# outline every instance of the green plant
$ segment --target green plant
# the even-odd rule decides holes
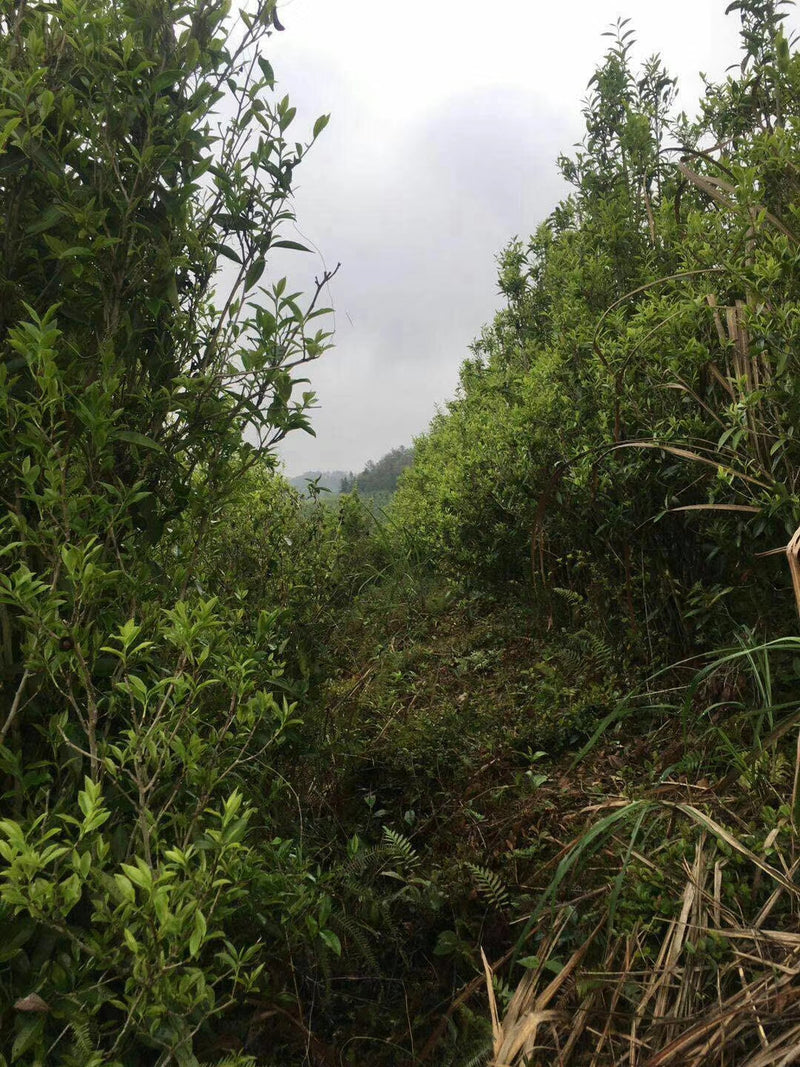
[[[181,4],[83,0],[62,5],[10,3],[0,13],[0,534],[0,632],[2,639],[0,730],[3,818],[0,824],[0,923],[5,930],[1,1051],[18,1062],[196,1064],[198,1043],[250,992],[271,996],[263,947],[238,926],[250,883],[288,861],[279,841],[255,843],[251,827],[275,751],[300,724],[284,675],[276,613],[262,604],[248,618],[227,590],[222,600],[197,588],[198,560],[237,480],[284,434],[306,424],[310,394],[293,399],[296,368],[325,350],[327,333],[312,330],[319,290],[305,306],[284,280],[259,288],[270,249],[298,247],[279,233],[291,215],[291,179],[308,146],[286,141],[295,109],[275,96],[272,70],[261,49],[274,24],[274,4],[264,3],[232,20],[218,0]],[[301,878],[279,900],[285,909],[315,907],[315,894]]]

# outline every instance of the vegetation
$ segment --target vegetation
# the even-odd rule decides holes
[[[395,491],[401,474],[414,463],[414,448],[401,446],[390,451],[377,461],[368,461],[364,469],[357,475],[351,474],[342,479],[340,491],[347,493],[357,488],[359,492],[366,494],[381,492],[391,493]]]
[[[498,258],[505,305],[474,345],[455,397],[414,444],[370,465],[329,504],[303,497],[276,472],[272,446],[291,430],[309,428],[301,367],[328,347],[318,296],[260,284],[271,248],[288,248],[292,177],[309,145],[288,140],[295,109],[277,94],[263,46],[280,23],[271,1],[230,19],[221,0],[7,3],[0,14],[0,775],[0,1063],[135,1067],[202,1064],[675,1065],[792,1063],[798,1057],[800,773],[795,736],[800,718],[798,483],[800,57],[784,36],[782,0],[738,0],[743,56],[693,120],[674,113],[675,84],[657,56],[636,69],[632,28],[620,22],[590,83],[584,145],[558,162],[573,190],[529,240],[515,240]],[[396,497],[380,523],[359,496],[397,484]]]
[[[269,820],[269,756],[296,727],[295,703],[286,692],[271,610],[264,606],[252,622],[235,600],[222,601],[196,582],[196,564],[236,482],[290,429],[305,426],[310,395],[293,399],[293,370],[325,349],[326,334],[311,331],[315,299],[305,306],[282,282],[259,289],[269,248],[294,245],[278,236],[290,213],[291,177],[306,148],[285,140],[295,111],[273,95],[273,73],[258,51],[274,20],[268,3],[230,27],[219,0],[188,5],[86,2],[75,4],[5,4],[0,19],[2,255],[0,262],[0,481],[3,572],[0,576],[3,687],[0,729],[4,817],[0,825],[4,1056],[7,1062],[191,1063],[215,1019],[270,982],[263,970],[282,941],[280,913],[304,895],[305,859],[288,843],[251,832]],[[278,922],[271,936],[247,937],[249,892],[264,879],[263,923]],[[216,118],[224,91],[232,113]]]
[[[346,472],[339,470],[326,471],[312,470],[289,479],[289,484],[304,493],[308,492],[310,482],[313,491],[320,490],[338,494],[343,479],[347,477]]]

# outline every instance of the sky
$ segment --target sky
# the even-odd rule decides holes
[[[636,60],[658,53],[679,81],[678,106],[693,116],[703,86],[699,71],[718,81],[739,55],[738,18],[723,14],[729,0],[570,0],[433,0],[390,4],[382,0],[285,0],[277,8],[285,31],[270,38],[270,57],[281,93],[287,92],[299,112],[290,139],[307,136],[317,115],[331,113],[330,123],[295,174],[296,232],[315,252],[280,263],[298,289],[310,290],[314,276],[341,263],[327,298],[334,309],[335,346],[307,370],[320,406],[311,414],[316,437],[295,431],[279,449],[289,477],[311,469],[357,470],[424,431],[439,406],[456,392],[459,366],[501,302],[496,285],[496,256],[514,237],[527,238],[567,192],[554,161],[561,152],[569,153],[583,135],[581,108],[591,76],[610,42],[601,35],[622,16],[636,32]]]

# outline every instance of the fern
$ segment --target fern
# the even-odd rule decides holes
[[[460,1067],[485,1067],[489,1062],[492,1051],[492,1042],[484,1039],[472,1051],[467,1060],[463,1061]]]
[[[370,868],[377,871],[386,858],[386,850],[384,846],[375,845],[360,849],[356,854],[349,859],[342,869],[342,874],[345,880],[349,884],[351,879],[359,880],[370,872]]]
[[[339,904],[331,916],[331,924],[368,969],[376,974],[381,971],[376,949],[378,930],[381,945],[392,943],[395,951],[404,960],[407,937],[395,913],[397,903],[405,907],[419,895],[419,877],[411,878],[422,861],[410,840],[402,834],[389,828],[383,828],[383,841],[376,845],[361,848],[341,866],[338,872],[338,887],[334,895]],[[322,951],[318,961],[324,977],[329,963]]]
[[[561,587],[553,587],[552,592],[572,607],[577,608],[582,607],[585,599],[578,593],[573,590]]]
[[[368,937],[373,932],[365,925],[357,921],[345,913],[336,911],[332,914],[331,919],[332,923],[343,938],[347,938],[349,943],[355,946],[358,956],[366,968],[376,974],[379,974],[379,964],[372,945]]]
[[[501,910],[509,905],[509,894],[504,884],[498,875],[487,868],[468,862],[466,866],[472,875],[477,889],[492,907]]]
[[[409,839],[400,833],[384,826],[383,834],[385,847],[395,858],[400,860],[410,870],[416,869],[420,862],[419,857]]]
[[[471,1010],[465,1005],[461,1005],[454,1016],[449,1022],[448,1031],[449,1037],[448,1048],[442,1050],[441,1063],[443,1067],[487,1067],[492,1057],[493,1040],[488,1020]]]
[[[589,648],[589,655],[597,667],[609,673],[613,666],[613,660],[614,654],[612,649],[604,639],[599,634],[587,633]]]
[[[69,1024],[73,1039],[75,1052],[81,1057],[87,1059],[91,1057],[96,1051],[96,1045],[93,1039],[91,1023],[88,1019],[84,1018],[71,1019]]]
[[[583,653],[574,647],[566,646],[561,655],[562,669],[565,678],[574,678],[579,676],[582,672],[584,667],[585,661]]]
[[[614,664],[614,650],[602,636],[583,627],[571,636],[568,645],[562,650],[560,658],[563,673],[574,678],[585,676],[587,671],[608,674],[612,672]]]

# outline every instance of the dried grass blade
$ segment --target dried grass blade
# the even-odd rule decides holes
[[[794,592],[798,613],[800,613],[800,527],[794,534],[786,548],[786,553],[792,579]]]
[[[688,386],[681,382],[671,382],[665,384],[664,388],[686,393],[720,426],[725,426],[724,422],[711,407],[702,400],[695,391]]]
[[[580,947],[576,950],[562,969],[536,999],[536,1008],[541,1009],[546,1007],[559,990],[566,980],[574,971],[600,932],[605,926],[605,917],[603,917]]]
[[[482,947],[481,954],[486,978],[487,990],[492,1026],[493,1037],[496,1045],[501,1033],[501,1029],[495,994],[493,989],[492,972],[490,965]]]
[[[709,176],[701,176],[679,161],[676,168],[693,184],[704,192],[722,206],[735,211],[738,205],[730,198],[736,195],[736,188],[731,184],[720,179]],[[765,218],[787,238],[796,243],[799,239],[780,220],[760,204],[751,205],[759,213],[763,212]]]
[[[733,930],[726,929],[719,932],[727,938],[734,940],[749,940],[754,942],[767,941],[793,949],[800,949],[800,934],[792,933],[785,931],[766,929],[753,928]],[[798,973],[798,968],[795,968],[792,973]]]
[[[729,467],[721,462],[702,455],[694,451],[677,446],[663,444],[653,441],[629,441],[614,445],[612,450],[624,448],[636,448],[660,450],[688,460],[709,466],[762,488],[767,489],[771,488],[768,484],[752,476]]]
[[[728,338],[723,327],[721,317],[719,313],[717,300],[715,294],[707,294],[706,301],[711,308],[720,345],[723,349],[727,348]],[[730,384],[721,374],[714,364],[710,364],[709,367],[713,376],[720,382],[733,398],[734,394],[733,390]]]
[[[730,1009],[729,1011],[716,1014],[711,1018],[700,1023],[686,1031],[656,1053],[646,1061],[646,1067],[661,1067],[675,1061],[678,1056],[687,1057],[690,1049],[701,1039],[718,1029],[725,1019],[734,1015],[737,1009]],[[689,1061],[684,1058],[676,1060],[683,1066]],[[715,1034],[711,1043],[719,1036]]]
[[[763,1049],[769,1049],[769,1044],[766,1033],[758,1009],[757,1005],[748,986],[743,967],[738,962],[737,969],[743,990],[749,1007],[756,1022],[756,1029]]]
[[[734,189],[726,183],[719,185],[719,180],[703,176],[692,170],[679,160],[676,167],[685,178],[718,203],[730,210],[736,210],[736,203],[719,190],[723,189],[727,192],[734,193]]]
[[[668,509],[668,513],[695,511],[712,511],[743,512],[753,514],[760,514],[763,509],[757,506],[751,505],[724,504],[716,503],[709,503],[707,504],[697,504],[681,506]]]
[[[788,1065],[797,1063],[800,1056],[800,1024],[796,1024],[777,1039],[769,1048],[758,1053],[746,1061],[741,1067],[788,1067]],[[788,1050],[784,1047],[791,1042]]]
[[[666,1017],[671,979],[673,978],[678,960],[683,950],[688,928],[688,921],[696,892],[696,887],[690,879],[685,886],[681,911],[677,922],[671,926],[669,934],[669,946],[659,980],[657,994],[653,1012],[655,1019]]]
[[[563,1014],[558,1011],[530,1011],[516,1023],[509,1033],[503,1032],[502,1041],[499,1046],[495,1046],[494,1056],[491,1067],[514,1067],[517,1063],[517,1057],[522,1053],[527,1057],[534,1051],[536,1037],[539,1027],[545,1023],[563,1019]]]

